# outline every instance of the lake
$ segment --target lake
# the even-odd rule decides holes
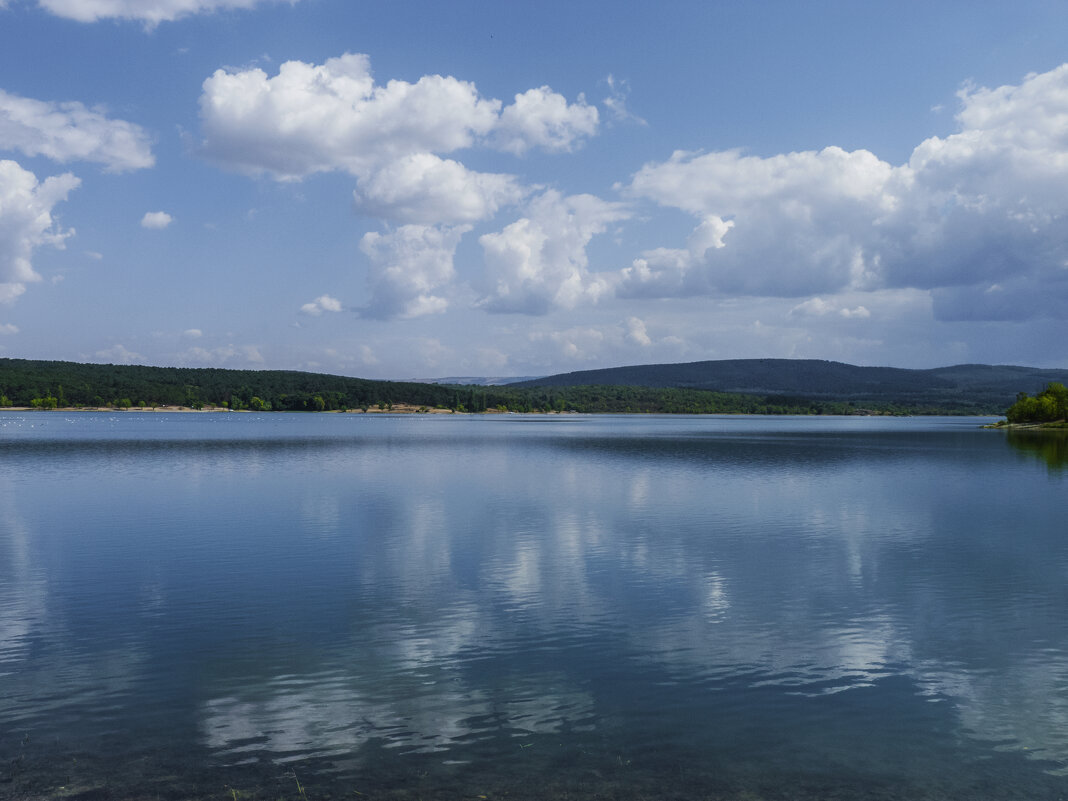
[[[96,799],[649,799],[1054,799],[1068,796],[1068,473],[1063,439],[983,430],[979,418],[43,413],[1,412],[0,427],[0,797]]]

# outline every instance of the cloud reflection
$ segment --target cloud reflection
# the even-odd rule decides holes
[[[353,767],[380,748],[462,761],[485,744],[590,730],[610,740],[644,720],[688,714],[696,740],[717,726],[727,730],[796,702],[811,711],[826,698],[893,697],[885,686],[904,679],[917,699],[943,705],[971,741],[1068,763],[1068,634],[1063,625],[1065,547],[1056,524],[1066,511],[1062,498],[1001,440],[983,436],[976,448],[930,433],[919,439],[874,436],[604,437],[561,425],[501,437],[503,423],[417,423],[385,421],[348,445],[286,449],[286,470],[244,468],[266,464],[262,447],[229,443],[213,484],[190,465],[203,459],[196,448],[171,450],[172,470],[140,470],[144,495],[166,487],[170,526],[157,542],[142,543],[143,528],[99,542],[126,574],[92,611],[104,642],[77,670],[66,663],[84,646],[72,629],[51,625],[53,652],[29,658],[24,643],[65,598],[41,576],[70,568],[41,545],[47,516],[0,494],[5,523],[0,544],[0,672],[12,659],[30,683],[80,680],[132,709],[154,691],[169,691],[191,707],[198,743],[230,765],[266,759],[281,762],[319,757]],[[86,450],[66,475],[74,498],[82,484],[97,493],[101,454]],[[55,704],[72,711],[85,699],[70,697]],[[686,709],[664,709],[668,696]],[[887,707],[887,721],[907,713]]]

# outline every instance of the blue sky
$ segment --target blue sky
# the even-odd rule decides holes
[[[626,364],[760,357],[825,358],[860,364],[927,367],[967,362],[1068,366],[1068,6],[1062,3],[673,2],[669,4],[424,2],[332,0],[0,0],[0,356],[163,365],[304,369],[379,378],[542,374]]]

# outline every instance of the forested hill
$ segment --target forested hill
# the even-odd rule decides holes
[[[1039,393],[1050,382],[1068,383],[1068,371],[970,365],[928,370],[859,367],[833,362],[793,360],[743,360],[629,367],[574,373],[503,386],[469,386],[385,381],[294,371],[159,367],[0,359],[0,406],[43,408],[175,406],[284,411],[392,409],[394,404],[468,412],[509,411],[797,414],[1002,414],[1021,392]]]
[[[435,406],[447,406],[463,402],[457,388],[415,383],[381,381],[296,371],[245,370],[88,364],[70,362],[0,359],[0,405],[30,406],[35,399],[51,399],[59,406],[128,406],[169,405],[199,408],[205,405],[243,409],[247,408],[302,411],[327,410],[396,403]]]
[[[632,366],[573,372],[507,385],[518,387],[561,387],[594,385],[686,388],[766,396],[770,395],[861,402],[883,402],[907,405],[948,405],[963,404],[981,407],[1006,408],[1022,392],[1035,393],[1051,382],[1068,383],[1068,370],[1016,366],[966,365],[927,369],[857,366],[833,361],[778,359],[741,359]]]

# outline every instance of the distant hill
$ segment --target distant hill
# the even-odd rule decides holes
[[[394,404],[469,412],[498,411],[574,411],[594,413],[845,414],[1002,414],[1021,392],[1036,394],[1052,381],[1068,384],[1068,370],[1043,370],[1028,367],[965,365],[929,370],[859,367],[835,362],[778,359],[714,361],[683,364],[637,366],[578,372],[497,386],[382,381],[294,371],[264,371],[87,364],[0,358],[0,407],[128,407],[159,406],[220,407],[261,411],[317,411],[355,409],[391,410]]]
[[[471,385],[480,386],[500,386],[538,380],[542,376],[522,376],[500,377],[472,376],[453,376],[455,377],[422,378],[406,379],[407,382],[416,383],[467,386]]]
[[[781,359],[739,359],[670,364],[639,365],[573,372],[507,385],[511,387],[625,386],[698,389],[755,395],[862,402],[887,402],[911,405],[964,403],[981,407],[1004,407],[1012,403],[1019,392],[1036,393],[1053,381],[1068,383],[1068,369],[1045,369],[1017,366],[971,364],[929,369],[857,366],[833,361]]]
[[[454,388],[430,384],[381,381],[307,372],[270,370],[258,371],[215,368],[190,368],[78,363],[0,358],[0,405],[31,405],[35,399],[50,397],[60,406],[138,406],[158,404],[198,407],[227,405],[230,409],[263,408],[294,411],[351,408],[396,402],[432,406],[447,406],[461,402]]]

